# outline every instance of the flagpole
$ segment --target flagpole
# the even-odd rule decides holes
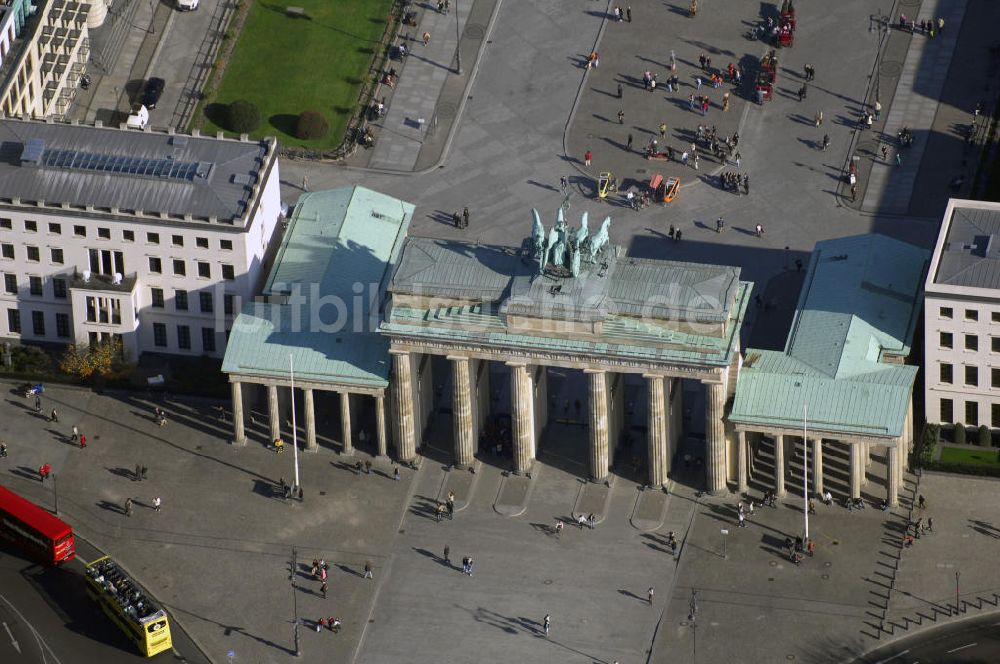
[[[294,477],[294,487],[298,490],[300,487],[299,467],[297,455],[297,427],[296,422],[295,399],[294,372],[293,355],[289,353],[290,373],[291,399],[292,429],[293,441]]]
[[[809,451],[809,443],[807,433],[807,404],[803,403],[803,427],[804,457],[803,490],[804,506],[805,541],[808,542],[809,536],[808,499]]]

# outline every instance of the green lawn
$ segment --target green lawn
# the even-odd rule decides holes
[[[941,451],[940,460],[943,462],[962,463],[980,465],[1000,466],[998,462],[997,449],[993,448],[969,449],[944,446]]]
[[[331,149],[339,145],[355,106],[362,81],[385,28],[392,0],[289,0],[279,4],[271,0],[254,0],[241,35],[227,67],[217,95],[204,106],[205,122],[202,133],[212,134],[225,128],[217,125],[223,105],[242,98],[254,102],[260,108],[262,123],[255,136],[276,135],[281,143]],[[315,110],[325,114],[331,129],[325,138],[302,142],[292,135],[296,117],[302,110]],[[306,17],[295,17],[285,14],[286,4],[304,7]]]

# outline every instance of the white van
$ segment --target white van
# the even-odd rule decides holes
[[[192,11],[198,8],[199,0],[177,0],[177,8],[182,11]]]
[[[132,112],[128,117],[125,124],[130,128],[143,130],[148,124],[149,120],[149,113],[147,108],[143,105],[138,105],[133,108]]]

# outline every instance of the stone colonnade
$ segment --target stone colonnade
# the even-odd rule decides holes
[[[892,506],[898,505],[898,497],[906,467],[907,454],[912,443],[912,426],[908,420],[901,435],[897,438],[881,440],[863,440],[839,439],[849,447],[848,483],[850,497],[859,498],[863,484],[867,483],[866,470],[871,463],[871,456],[882,452],[886,465],[886,500]],[[802,441],[801,435],[768,431],[767,435],[774,439],[774,469],[773,488],[778,497],[784,497],[790,489],[786,486],[787,458],[794,453],[796,441]],[[827,487],[824,482],[823,437],[810,435],[808,440],[809,450],[809,488],[814,496],[822,495]],[[737,492],[744,493],[748,490],[753,460],[747,436],[752,432],[741,428],[736,431],[737,443]],[[791,491],[797,491],[799,487],[793,487]]]
[[[279,390],[290,390],[290,382],[256,380],[242,377],[230,380],[233,421],[233,444],[245,445],[247,441],[245,424],[246,418],[244,404],[244,384],[262,385],[266,388],[269,440],[273,441],[282,438],[282,410],[279,398]],[[364,392],[357,392],[345,386],[332,385],[319,391],[338,392],[339,400],[341,454],[349,455],[354,454],[354,445],[352,419],[352,401],[361,398],[373,398],[375,409],[375,430],[374,435],[378,456],[386,456],[388,444],[385,410],[385,394],[380,390],[368,390]],[[301,395],[300,400],[303,408],[304,422],[296,422],[305,428],[304,450],[315,452],[318,448],[316,432],[316,411],[314,394],[317,389],[313,383],[300,384],[297,380],[295,390]]]
[[[452,353],[447,355],[452,376],[452,417],[455,465],[466,468],[475,462],[479,439],[489,408],[489,361],[471,356]],[[624,374],[600,368],[584,368],[588,393],[589,478],[600,483],[608,479],[613,454],[625,425]],[[513,472],[520,474],[529,472],[537,454],[538,440],[548,420],[547,373],[545,366],[526,361],[505,361],[510,373]],[[648,399],[648,482],[650,486],[663,486],[667,481],[671,462],[680,434],[681,379],[676,376],[646,373],[645,377]],[[416,396],[426,381],[416,375],[415,366],[429,356],[421,353],[392,348],[393,366],[391,381],[393,434],[400,460],[409,462],[416,456],[419,435],[423,428],[423,417],[418,411],[428,403]],[[711,404],[707,417],[710,463],[707,463],[715,490],[721,490],[726,484],[724,423],[725,387],[721,382],[705,383]]]

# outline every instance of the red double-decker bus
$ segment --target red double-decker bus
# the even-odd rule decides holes
[[[52,566],[72,559],[76,553],[74,536],[71,526],[42,508],[0,485],[0,541],[8,543],[24,551],[41,562]]]

